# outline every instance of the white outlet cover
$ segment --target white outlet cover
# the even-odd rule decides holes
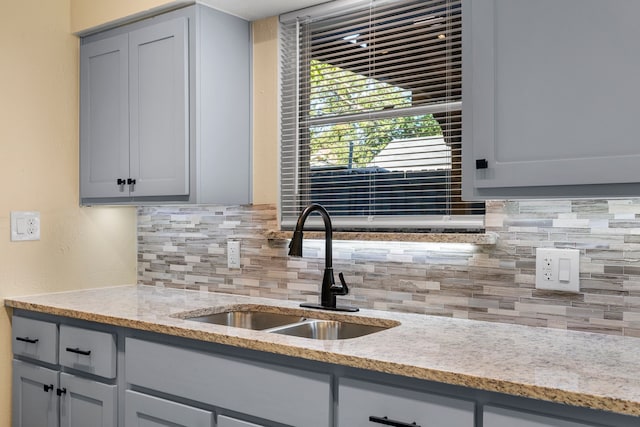
[[[240,240],[228,240],[227,245],[228,264],[228,268],[232,269],[237,268],[241,268],[240,245]]]
[[[579,267],[580,251],[576,249],[536,248],[536,264],[535,281],[536,289],[552,290],[557,291],[577,293],[580,291]]]
[[[11,241],[17,241],[40,240],[40,213],[36,211],[11,211]]]

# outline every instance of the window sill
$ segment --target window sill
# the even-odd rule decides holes
[[[481,245],[493,245],[497,243],[497,234],[489,232],[490,233],[405,233],[383,232],[334,232],[332,233],[333,240],[370,241],[405,242],[457,243],[463,243]],[[267,239],[272,240],[287,240],[292,238],[292,231],[268,230],[264,234]],[[318,231],[304,231],[304,237],[310,239],[324,239],[324,232]]]

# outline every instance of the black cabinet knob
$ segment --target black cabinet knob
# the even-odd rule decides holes
[[[66,394],[67,391],[66,388],[61,388],[63,389],[58,388],[56,391],[57,396],[62,396],[60,395]]]
[[[43,388],[44,392],[48,392],[54,388],[53,384],[47,385],[48,384],[44,384]]]
[[[476,159],[476,169],[487,169],[488,167],[488,163],[487,159]]]

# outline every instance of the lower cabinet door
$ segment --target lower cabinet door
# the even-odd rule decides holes
[[[98,382],[65,373],[60,373],[60,386],[56,391],[60,398],[60,427],[117,427],[117,386]]]
[[[257,424],[239,420],[234,418],[229,417],[221,415],[217,417],[217,427],[264,427],[264,426]]]
[[[58,399],[56,395],[56,390],[58,386],[58,372],[18,360],[13,360],[13,394],[12,411],[13,427],[58,427]]]
[[[595,427],[592,425],[579,422],[562,419],[521,411],[491,406],[485,406],[483,412],[483,426],[486,427],[576,427]]]
[[[214,417],[212,412],[200,409],[163,399],[128,390],[125,392],[125,427],[213,427],[214,423]]]
[[[475,403],[471,401],[384,385],[380,384],[345,378],[340,378],[338,394],[338,427],[408,426],[417,427],[474,427],[475,413]],[[521,427],[519,424],[511,427]]]

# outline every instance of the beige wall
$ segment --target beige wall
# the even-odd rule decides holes
[[[253,159],[253,200],[255,204],[276,203],[278,198],[278,140],[279,136],[278,115],[278,43],[278,17],[273,17],[253,22],[252,26],[253,34]]]
[[[10,296],[131,283],[136,282],[136,213],[134,208],[79,208],[78,202],[78,39],[70,31],[70,0],[24,0],[0,2],[0,51],[2,55],[0,70],[0,299]],[[11,381],[11,363],[10,312],[3,308],[0,317],[0,407],[0,427],[10,427]],[[42,236],[39,242],[10,242],[10,216],[11,210],[36,210],[41,212]]]

